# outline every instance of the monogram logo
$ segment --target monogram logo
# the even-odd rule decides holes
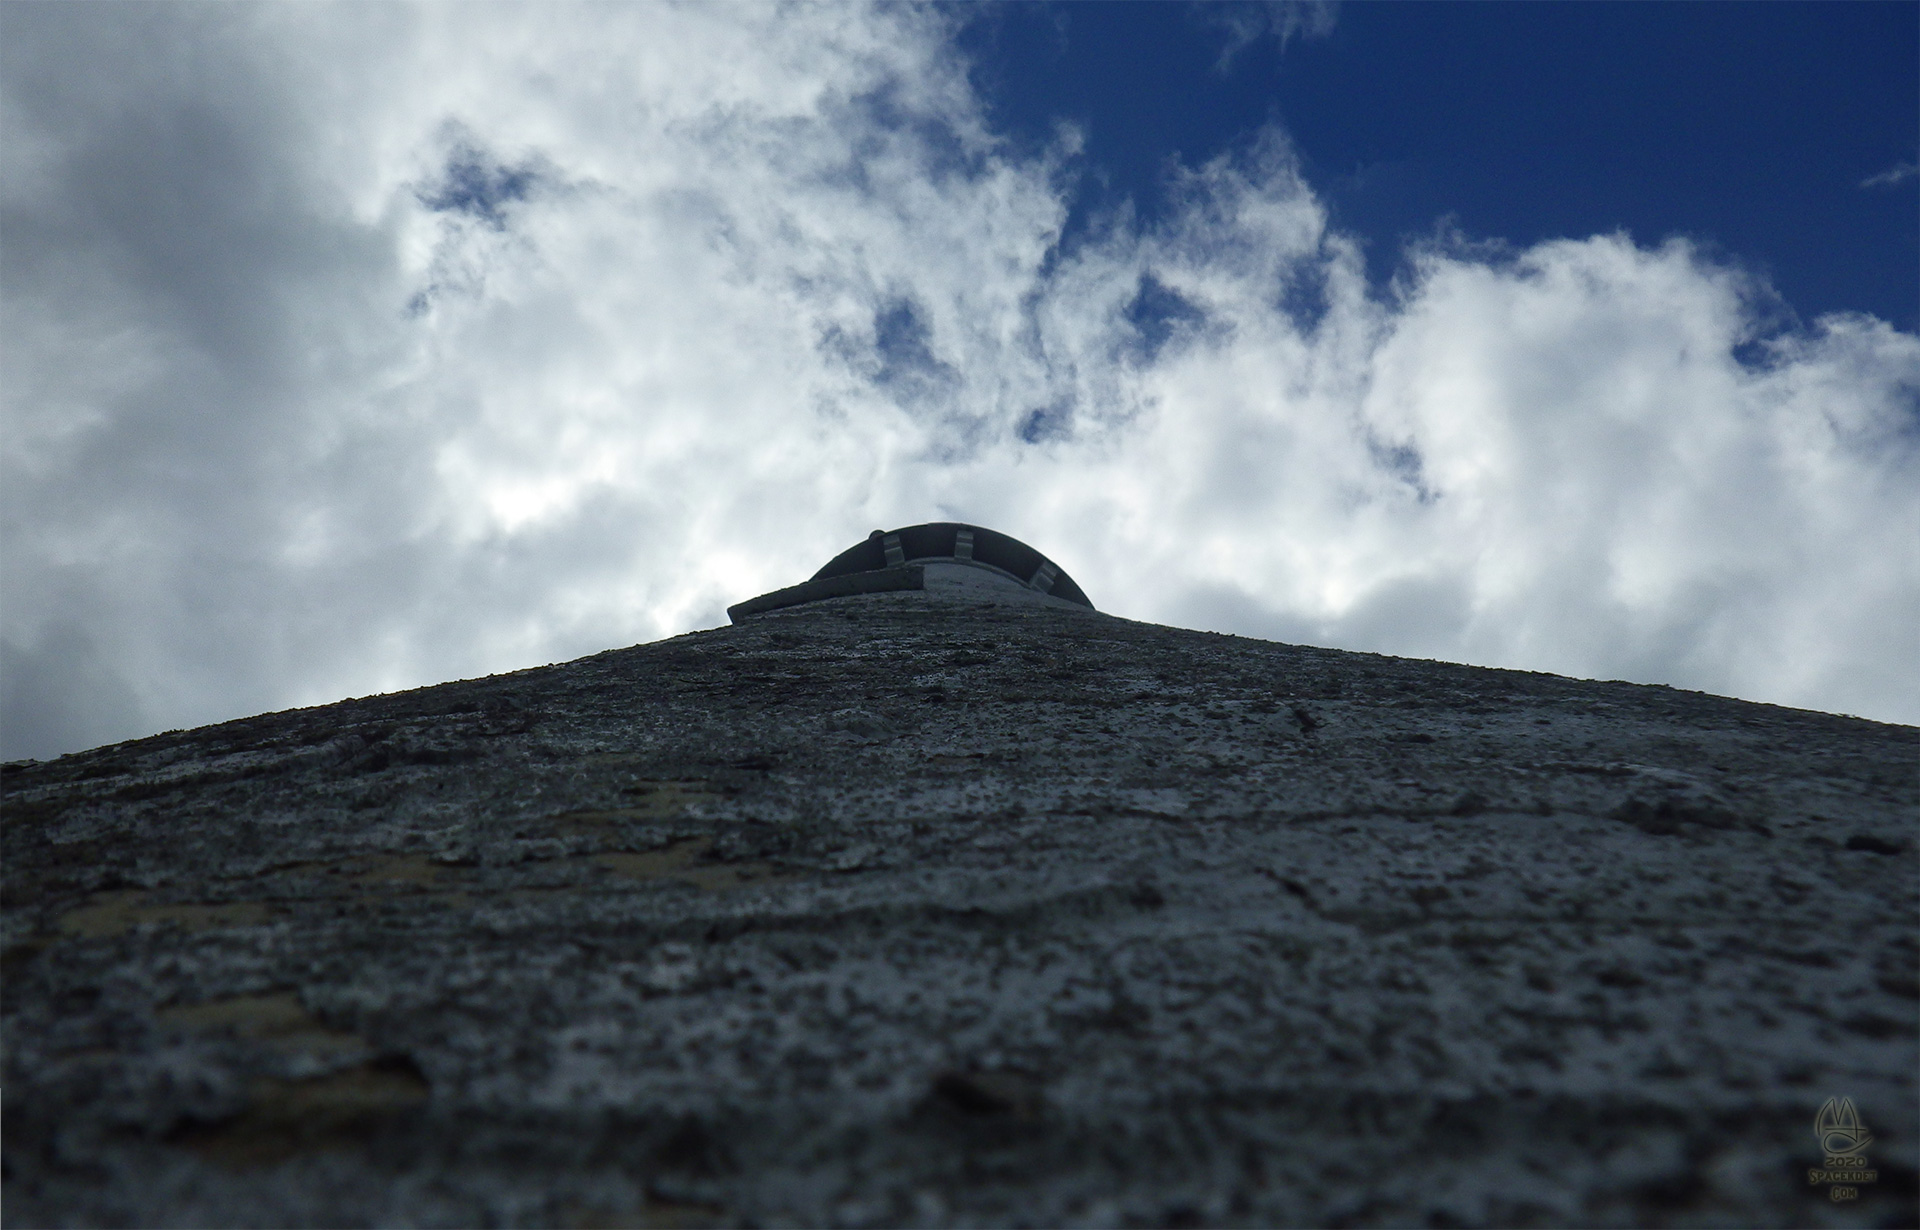
[[[1829,1200],[1840,1202],[1858,1199],[1859,1185],[1877,1182],[1877,1171],[1868,1169],[1864,1149],[1874,1139],[1859,1115],[1857,1107],[1850,1097],[1828,1098],[1815,1116],[1814,1131],[1825,1159],[1824,1167],[1809,1168],[1808,1183],[1816,1187],[1827,1184]]]
[[[1823,1153],[1831,1158],[1860,1153],[1873,1138],[1862,1122],[1852,1098],[1828,1098],[1816,1116],[1815,1131],[1820,1140]]]

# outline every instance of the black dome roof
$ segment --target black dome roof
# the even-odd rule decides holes
[[[958,562],[988,568],[1050,596],[1091,608],[1091,603],[1077,584],[1061,569],[1041,553],[1014,537],[981,527],[960,523],[934,522],[888,531],[875,530],[866,540],[838,554],[813,575],[815,580],[917,563]]]
[[[866,540],[840,552],[805,583],[757,597],[729,608],[729,616],[736,621],[746,616],[823,599],[863,593],[925,589],[928,568],[946,578],[973,576],[987,582],[988,591],[1007,586],[1027,591],[1029,601],[1036,596],[1092,609],[1091,602],[1073,579],[1039,551],[1008,535],[982,527],[952,522],[933,522],[887,531],[875,530]]]

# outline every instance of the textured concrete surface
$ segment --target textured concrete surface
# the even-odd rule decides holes
[[[903,595],[845,598],[554,667],[240,721],[5,769],[5,1218],[10,1225],[1401,1224],[1913,1224],[1916,1194],[1916,828],[1920,731],[1675,691],[1308,649],[1135,624],[1095,613]],[[1843,1205],[1809,1182],[1817,1108],[1851,1096],[1871,1131],[1876,1180]]]

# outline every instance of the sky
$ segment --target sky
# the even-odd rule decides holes
[[[1320,645],[1661,684],[1909,723],[1920,722],[1920,5],[1073,5],[1067,6],[158,4],[0,5],[0,755],[40,758],[171,728],[541,664],[724,623],[727,604],[799,580],[873,528],[956,519],[1015,533],[1062,564],[1102,610],[1137,619]]]

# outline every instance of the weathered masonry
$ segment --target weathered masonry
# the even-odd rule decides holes
[[[1303,648],[1143,625],[1094,612],[1071,579],[944,525],[884,533],[815,580],[848,589],[740,609],[737,624],[557,666],[238,721],[4,771],[5,1203],[9,1224],[859,1225],[1104,1224],[1896,1224],[1913,1217],[1916,1161],[1916,767],[1920,731],[1669,690]],[[1841,1096],[1856,1106],[1876,1180],[1843,1206],[1808,1184],[1819,1107]],[[877,573],[913,569],[918,586],[860,590]]]

